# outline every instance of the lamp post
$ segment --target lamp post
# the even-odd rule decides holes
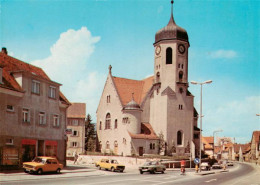
[[[214,143],[215,143],[214,138],[215,133],[224,131],[222,129],[220,130],[213,131],[213,153],[213,157],[215,157],[215,149],[214,148],[215,144]]]
[[[201,171],[201,154],[202,138],[202,116],[203,118],[202,113],[202,87],[204,84],[208,84],[212,83],[212,80],[206,80],[208,81],[201,82],[191,81],[191,84],[195,85],[199,85],[201,86],[200,99],[200,148],[199,146],[200,150],[200,159],[199,163],[200,173]]]

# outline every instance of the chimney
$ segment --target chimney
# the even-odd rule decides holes
[[[7,55],[8,53],[6,48],[4,47],[2,47],[2,53],[3,53]]]

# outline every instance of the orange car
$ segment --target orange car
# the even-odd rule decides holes
[[[61,169],[63,168],[63,164],[60,164],[58,160],[54,157],[37,156],[32,162],[24,162],[23,165],[24,172],[29,173],[34,173],[41,174],[44,172],[53,172],[60,173]]]

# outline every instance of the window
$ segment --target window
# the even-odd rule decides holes
[[[78,126],[78,120],[72,120],[72,125],[74,126]]]
[[[117,129],[118,123],[117,124],[117,119],[115,119],[115,123],[114,128]]]
[[[183,88],[180,88],[179,91],[182,95],[183,92]]]
[[[45,117],[45,112],[40,112],[39,115],[39,124],[41,125],[46,124],[46,118],[45,120],[46,115]]]
[[[153,149],[155,149],[155,143],[153,143]]]
[[[129,123],[129,121],[128,117],[124,117],[122,121],[124,123]]]
[[[107,113],[106,117],[105,128],[106,129],[110,129],[111,127],[111,117],[110,113]]]
[[[99,129],[100,130],[102,130],[102,122],[100,120]]]
[[[55,127],[59,127],[59,116],[58,115],[54,115],[53,118],[53,126]]]
[[[24,109],[22,110],[23,116],[23,122],[30,122],[30,117],[29,112],[30,114],[29,109],[22,108]]]
[[[199,134],[194,134],[194,139],[198,139],[199,138]]]
[[[74,130],[73,129],[72,136],[78,136],[78,131]]]
[[[171,49],[170,47],[166,49],[166,64],[172,64],[172,47]]]
[[[71,146],[73,147],[77,147],[78,146],[78,142],[71,142]]]
[[[155,148],[155,143],[150,143],[150,150],[154,150]]]
[[[180,104],[179,106],[179,110],[182,110],[183,109],[183,105]]]
[[[7,105],[6,108],[7,111],[14,112],[14,107],[11,105]]]
[[[127,139],[123,138],[123,144],[126,144],[126,140]]]
[[[177,145],[182,145],[183,135],[182,131],[178,131],[177,134]]]
[[[157,72],[156,75],[156,82],[160,82],[160,72]]]
[[[183,72],[181,70],[179,73],[179,81],[182,82],[183,76]]]
[[[54,98],[55,100],[56,96],[56,87],[50,86],[49,89],[49,96],[50,98]]]
[[[110,95],[108,95],[107,98],[107,103],[110,103]]]
[[[36,81],[37,80],[32,80],[32,85],[31,92],[35,94],[40,94],[40,82]]]
[[[13,145],[13,139],[8,138],[7,140],[6,138],[6,145]]]

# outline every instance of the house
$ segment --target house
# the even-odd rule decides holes
[[[154,66],[149,66],[155,70],[153,75],[141,80],[137,80],[118,77],[112,75],[112,66],[109,66],[109,71],[97,110],[97,134],[99,142],[100,151],[104,153],[113,153],[119,155],[127,155],[160,154],[184,156],[190,156],[192,153],[194,158],[199,151],[199,130],[197,127],[197,121],[198,117],[194,108],[194,97],[188,90],[189,85],[188,80],[188,58],[189,40],[186,30],[176,25],[173,16],[173,12],[171,12],[171,16],[167,25],[155,34],[154,49]]]
[[[30,161],[36,156],[56,156],[61,163],[65,164],[66,162],[65,158],[66,144],[64,133],[66,126],[66,109],[69,107],[70,103],[62,93],[60,90],[60,84],[51,80],[41,68],[31,65],[13,57],[9,56],[6,48],[2,48],[0,55],[0,139],[0,163],[1,169],[8,168],[8,166],[20,166],[25,161]]]
[[[260,149],[260,131],[255,131],[252,133],[251,146],[250,145],[251,150],[249,156],[249,160],[253,162],[258,161],[259,164],[260,162],[260,151],[259,153]]]
[[[86,104],[84,103],[71,103],[71,105],[67,110],[67,131],[71,132],[68,135],[67,133],[68,138],[67,143],[67,157],[69,157],[73,156],[73,153],[77,152],[77,154],[84,153],[85,149],[85,129],[86,109]]]
[[[235,143],[234,145],[233,143],[232,154],[232,160],[241,161],[241,162],[246,161],[248,161],[248,157],[250,150],[250,145],[251,145],[250,143],[244,144],[239,144]]]
[[[210,157],[212,158],[214,153],[214,137],[202,137],[203,149],[205,153],[206,154]]]

